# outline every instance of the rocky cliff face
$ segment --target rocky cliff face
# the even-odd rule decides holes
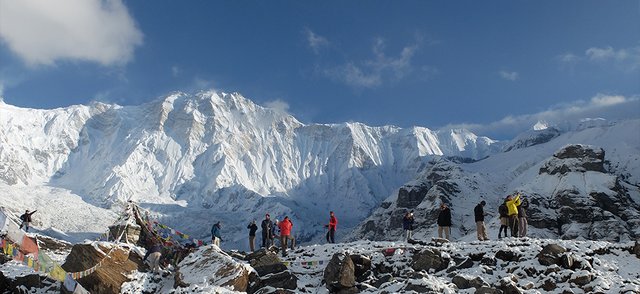
[[[581,144],[565,145],[547,159],[537,163],[524,164],[514,169],[520,173],[508,178],[497,178],[493,174],[474,171],[474,164],[459,164],[445,160],[432,161],[419,178],[399,188],[396,194],[390,197],[361,224],[356,229],[352,239],[391,240],[402,239],[402,217],[408,211],[414,211],[416,222],[415,239],[428,240],[435,235],[439,202],[445,202],[451,207],[453,218],[452,236],[457,240],[461,238],[472,239],[475,231],[473,211],[474,206],[482,200],[488,201],[484,211],[491,214],[484,220],[491,229],[498,226],[496,209],[503,200],[505,195],[519,192],[529,201],[529,207],[527,212],[530,229],[529,236],[618,241],[634,240],[640,236],[640,189],[637,183],[630,181],[628,176],[609,170],[610,162],[605,159],[605,149]],[[490,232],[490,237],[496,236]]]
[[[586,145],[569,145],[556,152],[553,156],[543,164],[539,171],[539,175],[528,185],[521,187],[528,192],[531,204],[529,210],[530,224],[535,227],[547,229],[556,228],[559,236],[567,239],[582,238],[599,240],[603,239],[617,241],[634,239],[640,236],[640,205],[633,200],[633,195],[638,195],[640,191],[638,187],[611,173],[606,169],[605,153],[602,148]]]

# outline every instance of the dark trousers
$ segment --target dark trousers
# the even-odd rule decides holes
[[[268,233],[268,231],[262,231],[262,246],[260,247],[269,247],[271,245],[270,242],[270,237]]]
[[[328,243],[335,243],[335,228],[330,228],[326,235],[326,239]]]

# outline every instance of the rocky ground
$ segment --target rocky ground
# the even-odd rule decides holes
[[[640,243],[612,243],[601,241],[581,241],[507,238],[499,241],[471,242],[418,242],[374,242],[362,241],[350,243],[316,245],[297,248],[284,257],[274,248],[247,254],[235,251],[225,252],[214,246],[204,246],[189,254],[176,268],[170,267],[161,273],[153,273],[138,259],[143,249],[129,245],[116,247],[117,254],[107,259],[97,272],[78,281],[94,293],[342,293],[636,293],[640,292]],[[12,261],[5,261],[1,268],[3,275],[0,284],[3,293],[59,293],[60,284],[34,273]],[[91,244],[75,245],[64,267],[71,268],[81,263],[76,261],[99,255],[110,249],[104,242]]]

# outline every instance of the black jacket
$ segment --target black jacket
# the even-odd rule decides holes
[[[20,216],[20,219],[23,221],[28,222],[32,222],[32,220],[31,216],[36,212],[38,212],[36,211],[38,210],[34,211],[30,213],[26,213]]]
[[[258,228],[256,224],[254,223],[252,223],[247,226],[247,227],[249,230],[249,236],[255,236],[256,234],[256,232]]]
[[[449,227],[452,225],[451,217],[451,213],[449,208],[448,207],[443,210],[441,208],[438,218],[438,226]]]
[[[482,204],[478,204],[474,209],[475,220],[476,222],[480,221],[484,221],[484,213],[483,206]]]

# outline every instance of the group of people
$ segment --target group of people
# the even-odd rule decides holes
[[[293,223],[287,215],[281,220],[272,220],[268,212],[260,224],[262,240],[261,245],[262,248],[268,248],[275,245],[276,240],[280,241],[281,251],[283,256],[287,256],[287,247],[294,251],[296,242],[292,233]],[[329,223],[324,226],[327,230],[326,239],[328,243],[335,243],[335,232],[337,228],[338,221],[333,211],[330,211]],[[255,219],[246,226],[249,231],[249,247],[252,252],[255,251],[255,240],[258,227]],[[221,222],[218,222],[213,225],[211,231],[212,243],[220,247],[221,235]]]
[[[525,237],[527,233],[528,221],[527,223],[526,209],[528,209],[528,202],[526,198],[522,201],[520,193],[514,196],[509,194],[499,208],[499,211],[501,226],[499,231],[498,238],[502,238],[502,233],[504,230],[504,237],[507,237],[507,227],[509,227],[512,237]]]
[[[508,195],[504,201],[499,207],[498,211],[500,216],[500,221],[501,225],[498,235],[498,239],[502,238],[502,233],[504,230],[504,237],[508,236],[508,227],[512,237],[525,237],[527,233],[527,222],[526,209],[528,209],[528,201],[518,193],[515,195]],[[452,225],[451,211],[447,204],[441,203],[437,221],[438,229],[438,238],[443,239],[450,240],[450,229]],[[475,206],[474,211],[474,217],[476,225],[477,235],[477,239],[481,241],[489,240],[484,220],[484,218],[487,214],[484,210],[486,203],[484,200]],[[405,213],[403,220],[403,229],[405,233],[405,240],[412,239],[415,219],[412,210]]]

